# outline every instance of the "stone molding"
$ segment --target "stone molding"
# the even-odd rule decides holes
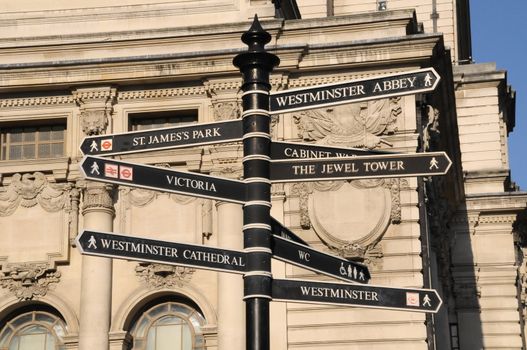
[[[72,91],[73,96],[80,109],[80,115],[82,130],[87,135],[95,135],[105,133],[109,122],[108,120],[111,116],[113,112],[113,105],[116,103],[117,91],[114,87],[96,87],[92,88],[80,88]]]
[[[171,88],[143,90],[119,91],[117,94],[117,99],[120,101],[132,100],[141,99],[156,99],[177,97],[186,96],[201,96],[205,95],[206,91],[205,87],[201,86],[195,86],[191,87]]]
[[[54,268],[50,268],[47,264],[23,263],[17,264],[8,264],[1,273],[0,282],[0,286],[7,289],[17,297],[20,301],[27,300],[31,300],[35,298],[44,297],[47,293],[52,283],[57,283],[60,281],[61,273]]]
[[[61,105],[70,105],[75,103],[73,96],[69,95],[59,95],[57,96],[43,96],[20,98],[14,98],[0,99],[0,108],[28,107],[40,106]]]

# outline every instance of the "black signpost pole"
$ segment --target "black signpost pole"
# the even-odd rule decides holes
[[[259,22],[256,15],[250,29],[242,35],[242,41],[248,45],[248,51],[237,55],[232,63],[241,70],[243,77],[242,91],[243,117],[243,139],[244,155],[243,159],[244,177],[247,187],[247,198],[243,211],[243,219],[244,247],[247,254],[247,272],[244,277],[244,300],[246,304],[246,350],[270,350],[270,333],[269,304],[271,300],[271,284],[272,280],[271,269],[271,233],[270,216],[271,198],[270,193],[271,183],[269,178],[270,174],[270,146],[271,142],[270,131],[269,96],[270,87],[269,80],[269,74],[279,63],[278,57],[265,51],[264,47],[271,39],[270,34],[264,31]]]

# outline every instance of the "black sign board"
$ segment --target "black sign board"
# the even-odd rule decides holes
[[[286,113],[290,112],[369,100],[427,92],[432,91],[437,87],[440,77],[432,67],[418,70],[393,74],[370,78],[315,86],[311,87],[272,92],[270,96],[270,114]]]
[[[301,244],[305,246],[309,246],[309,244],[307,243],[302,239],[290,230],[284,226],[278,221],[272,217],[271,218],[271,230],[274,236],[275,235],[297,243]]]
[[[243,182],[239,181],[192,173],[177,171],[167,168],[136,164],[99,157],[90,156],[86,156],[80,164],[82,171],[87,179],[97,181],[113,183],[127,186],[144,188],[223,201],[244,204],[246,197],[246,186]]]
[[[435,290],[427,289],[397,288],[358,284],[346,284],[299,280],[288,280],[274,279],[272,282],[272,296],[273,300],[280,301],[325,304],[344,305],[371,308],[387,309],[422,312],[437,313],[442,303],[443,302]]]
[[[347,179],[394,177],[442,175],[446,173],[452,164],[445,152],[427,152],[429,153],[359,156],[342,158],[286,160],[271,161],[270,168],[270,178],[272,182],[317,181]]]
[[[299,244],[277,236],[273,236],[273,240],[272,249],[274,258],[309,270],[327,275],[342,280],[363,283],[367,283],[370,278],[368,268],[364,265],[318,251],[304,245]]]
[[[270,155],[272,160],[295,159],[305,159],[309,158],[318,159],[323,158],[344,157],[384,154],[396,154],[392,152],[377,150],[372,150],[353,148],[342,148],[323,145],[301,143],[273,141],[271,144],[271,150]]]
[[[87,230],[83,230],[76,239],[79,250],[82,254],[113,258],[186,266],[210,270],[243,274],[246,270],[246,252],[221,249],[199,245],[194,245],[148,239],[111,233]]]
[[[233,120],[220,122],[201,124],[196,124],[174,127],[105,135],[86,137],[81,144],[80,149],[84,155],[110,155],[132,153],[153,150],[169,149],[238,141],[242,140],[243,133],[241,120]]]

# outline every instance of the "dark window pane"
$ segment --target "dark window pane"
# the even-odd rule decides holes
[[[51,154],[50,153],[50,144],[41,144],[39,145],[38,146],[38,158],[49,158]]]
[[[5,132],[10,136],[10,142],[21,142],[22,140],[22,129],[20,128],[15,128],[10,131]]]
[[[31,142],[35,141],[36,132],[36,128],[25,128],[23,132],[23,141],[26,142]]]
[[[35,146],[34,144],[31,144],[27,145],[23,145],[23,154],[22,158],[25,159],[35,159]]]
[[[51,157],[60,157],[64,155],[64,144],[62,143],[54,143],[56,144],[51,144]]]
[[[47,126],[40,128],[39,133],[39,141],[47,141],[51,139],[51,127]]]
[[[65,125],[43,125],[39,126],[15,127],[2,127],[0,135],[0,160],[13,160],[47,158],[56,157],[60,157],[64,155],[64,143]]]
[[[9,151],[9,159],[22,159],[22,146],[16,145],[11,145]]]

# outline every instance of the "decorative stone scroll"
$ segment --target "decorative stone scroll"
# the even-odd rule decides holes
[[[0,274],[0,286],[7,289],[12,293],[21,301],[26,300],[30,300],[35,298],[42,297],[46,295],[52,283],[58,283],[62,274],[55,269],[50,267],[46,264],[40,264],[24,263],[22,264],[11,264],[6,266]]]
[[[13,175],[9,186],[5,187],[0,187],[0,216],[8,216],[14,213],[19,206],[29,208],[39,204],[46,212],[55,212],[63,210],[68,200],[68,195],[67,191],[70,186],[69,184],[59,185],[49,183],[45,175],[39,172],[31,174],[27,173],[22,175],[18,173]]]
[[[345,147],[364,147],[370,149],[376,148],[382,143],[388,144],[380,135],[387,134],[393,134],[397,129],[396,124],[397,118],[402,112],[401,97],[357,103],[333,107],[322,110],[311,110],[293,113],[293,118],[298,130],[298,136],[305,141],[313,141],[317,143]]]
[[[195,270],[196,269],[180,266],[173,266],[161,264],[149,263],[139,263],[135,270],[138,277],[152,289],[156,289],[176,287],[181,287],[190,281]]]

